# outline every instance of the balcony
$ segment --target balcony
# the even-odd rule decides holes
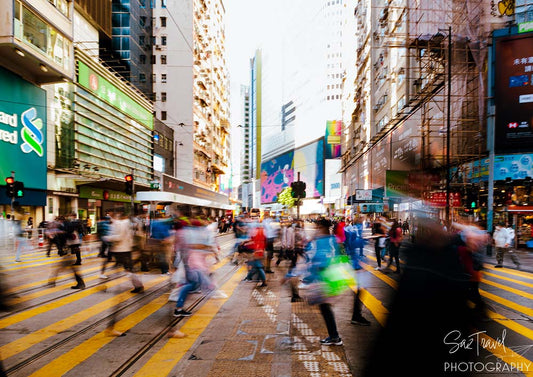
[[[64,16],[64,14],[49,2],[38,2],[32,3],[39,12],[34,11],[19,1],[15,1],[12,11],[7,10],[8,22],[0,23],[0,65],[5,67],[18,74],[22,77],[37,84],[43,84],[62,81],[64,79],[72,79],[74,74],[73,53],[73,45],[70,39],[72,31],[72,21]],[[52,19],[59,19],[55,27],[40,14],[48,16]]]

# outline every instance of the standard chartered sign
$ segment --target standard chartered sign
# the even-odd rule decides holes
[[[46,189],[46,96],[43,90],[1,68],[0,69],[0,79],[4,84],[0,89],[0,156],[0,177],[10,176],[12,171],[16,171],[16,180],[24,182],[26,188]]]

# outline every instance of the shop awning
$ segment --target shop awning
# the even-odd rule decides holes
[[[164,203],[175,203],[206,207],[223,209],[230,210],[234,209],[234,206],[231,205],[205,199],[197,198],[185,195],[170,192],[158,191],[142,191],[136,193],[136,200],[143,202]]]

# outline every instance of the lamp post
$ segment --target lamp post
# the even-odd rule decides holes
[[[451,26],[448,29],[448,42],[447,69],[447,110],[446,141],[446,210],[446,228],[450,230],[450,174],[451,169],[450,162],[450,149],[451,141],[450,143],[451,121],[451,84],[452,46],[451,35],[452,31]]]

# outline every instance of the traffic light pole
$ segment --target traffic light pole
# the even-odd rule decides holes
[[[13,195],[11,198],[11,217],[13,221],[14,219],[14,204],[15,198]],[[15,171],[11,171],[11,175],[13,179],[14,182],[15,180]]]
[[[134,204],[135,186],[135,178],[132,181],[132,185],[131,204],[131,215],[132,219],[135,215],[134,210]],[[132,168],[132,173],[131,171],[132,177],[135,177],[135,173],[135,169]]]
[[[297,200],[297,221],[301,220],[300,219],[300,199],[301,201],[300,195],[298,195]],[[300,181],[300,172],[298,172],[297,175],[297,181]]]

